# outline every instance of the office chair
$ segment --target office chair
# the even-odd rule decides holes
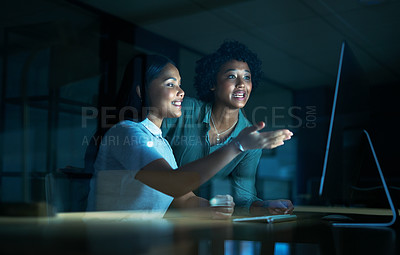
[[[87,201],[90,185],[90,180],[92,177],[92,173],[85,173],[83,168],[80,168],[68,166],[69,167],[62,168],[50,173],[45,176],[45,187],[47,210],[47,215],[53,215],[59,212],[75,212],[86,211]]]

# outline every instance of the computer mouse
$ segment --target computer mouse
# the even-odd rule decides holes
[[[324,220],[329,221],[353,221],[355,220],[350,217],[345,215],[337,214],[332,214],[324,216],[320,219]]]

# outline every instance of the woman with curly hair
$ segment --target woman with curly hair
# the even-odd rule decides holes
[[[181,87],[181,77],[178,69],[173,61],[164,56],[156,55],[138,55],[133,58],[126,67],[119,93],[114,102],[115,106],[111,112],[103,112],[99,117],[102,123],[89,146],[93,146],[94,153],[88,156],[93,164],[93,178],[91,179],[87,210],[91,211],[126,210],[141,210],[157,212],[164,216],[170,206],[183,212],[189,212],[194,216],[203,216],[219,219],[226,219],[232,215],[234,208],[234,203],[231,195],[220,195],[209,201],[195,195],[192,191],[208,180],[244,150],[264,148],[272,148],[280,145],[286,137],[282,132],[274,136],[266,132],[257,132],[266,124],[261,122],[251,127],[244,129],[237,137],[214,152],[186,165],[177,165],[169,143],[162,137],[161,126],[164,121],[169,118],[179,118],[182,113],[181,108],[185,93]]]
[[[217,51],[200,59],[196,64],[195,86],[199,100],[191,98],[185,98],[182,105],[182,117],[177,119],[170,119],[163,124],[163,133],[170,142],[178,165],[184,165],[211,153],[230,142],[245,128],[252,125],[245,117],[241,110],[246,104],[252,91],[258,84],[262,75],[261,62],[257,56],[244,45],[236,41],[225,41]],[[256,197],[255,180],[257,168],[262,150],[245,150],[233,160],[213,178],[229,179],[232,185],[232,193],[237,209],[242,208],[247,213],[256,215],[273,214],[287,214],[293,211],[292,201],[286,200],[263,200]],[[203,185],[199,191],[199,195],[207,198],[211,196],[210,191],[211,180]],[[287,129],[268,132],[272,135],[283,132],[286,136],[285,140],[290,139],[292,133]]]

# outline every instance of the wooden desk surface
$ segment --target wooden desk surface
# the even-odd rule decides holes
[[[122,254],[225,254],[228,250],[244,249],[253,254],[273,254],[279,249],[286,247],[285,254],[398,254],[399,249],[396,245],[399,241],[398,229],[389,228],[369,229],[336,229],[318,219],[310,219],[298,221],[271,224],[257,223],[234,223],[229,220],[215,220],[187,217],[183,217],[179,214],[170,214],[168,218],[160,218],[160,214],[123,211],[120,212],[61,213],[54,217],[19,217],[0,217],[0,254],[9,254]],[[300,212],[315,211],[331,212],[332,207],[326,211],[322,208],[316,207],[295,207]],[[245,254],[236,252],[235,254]]]
[[[355,208],[337,207],[315,206],[296,206],[295,209],[295,213],[297,212],[301,212],[308,213],[306,212],[325,213],[338,213],[351,214],[372,215],[390,216],[392,214],[391,210],[387,209],[375,208]]]

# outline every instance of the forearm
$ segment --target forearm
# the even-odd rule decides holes
[[[192,208],[209,207],[209,202],[208,200],[197,196],[192,192],[189,193],[181,197],[174,199],[172,205],[173,208]]]
[[[209,208],[210,205],[208,200],[197,196],[194,196],[187,200],[185,207],[188,208]]]
[[[136,178],[146,184],[160,191],[176,198],[181,196],[197,188],[208,180],[213,176],[244,150],[258,149],[263,148],[274,148],[282,144],[284,139],[289,139],[291,134],[288,130],[284,130],[273,132],[256,132],[266,125],[262,122],[257,125],[243,129],[235,139],[239,144],[239,148],[233,141],[216,151],[201,159],[192,162],[179,168],[175,171],[171,171],[171,167],[167,164],[165,160],[156,160],[144,167],[136,174]]]
[[[265,208],[265,204],[264,201],[254,201],[251,205],[249,209],[249,212],[250,214],[255,216],[268,214],[269,213],[267,208]]]
[[[235,202],[234,204],[232,196],[228,195],[217,195],[210,201],[203,198],[196,196],[191,192],[183,196],[175,199],[171,205],[169,209],[178,209],[181,214],[187,214],[192,217],[194,216],[199,217],[211,218],[216,219],[229,219],[234,211]],[[211,201],[214,200],[213,204]],[[169,210],[170,212],[173,210]]]
[[[178,214],[183,214],[192,217],[201,217],[210,218],[212,215],[212,210],[210,206],[209,201],[203,198],[197,196],[191,192],[189,193],[184,195],[184,196],[177,198],[174,199],[168,211],[173,214],[168,214],[170,215],[174,215],[173,213],[177,211],[180,213]]]
[[[289,214],[293,213],[294,207],[291,201],[290,200],[282,199],[278,199],[276,200],[271,200],[257,201],[253,202],[250,208],[250,214],[255,215],[264,215],[269,214],[273,215],[282,214]]]
[[[230,143],[211,154],[201,159],[194,161],[175,170],[172,169],[164,159],[156,160],[144,167],[136,174],[136,178],[147,185],[173,197],[178,198],[198,188],[202,184],[208,180],[240,153],[240,151],[235,145]]]
[[[237,156],[242,152],[232,143],[230,143],[201,159],[196,160],[178,168],[177,170],[180,172],[191,173],[195,176],[197,175],[197,179],[193,180],[195,187],[192,188],[196,189],[211,178],[223,168]]]

